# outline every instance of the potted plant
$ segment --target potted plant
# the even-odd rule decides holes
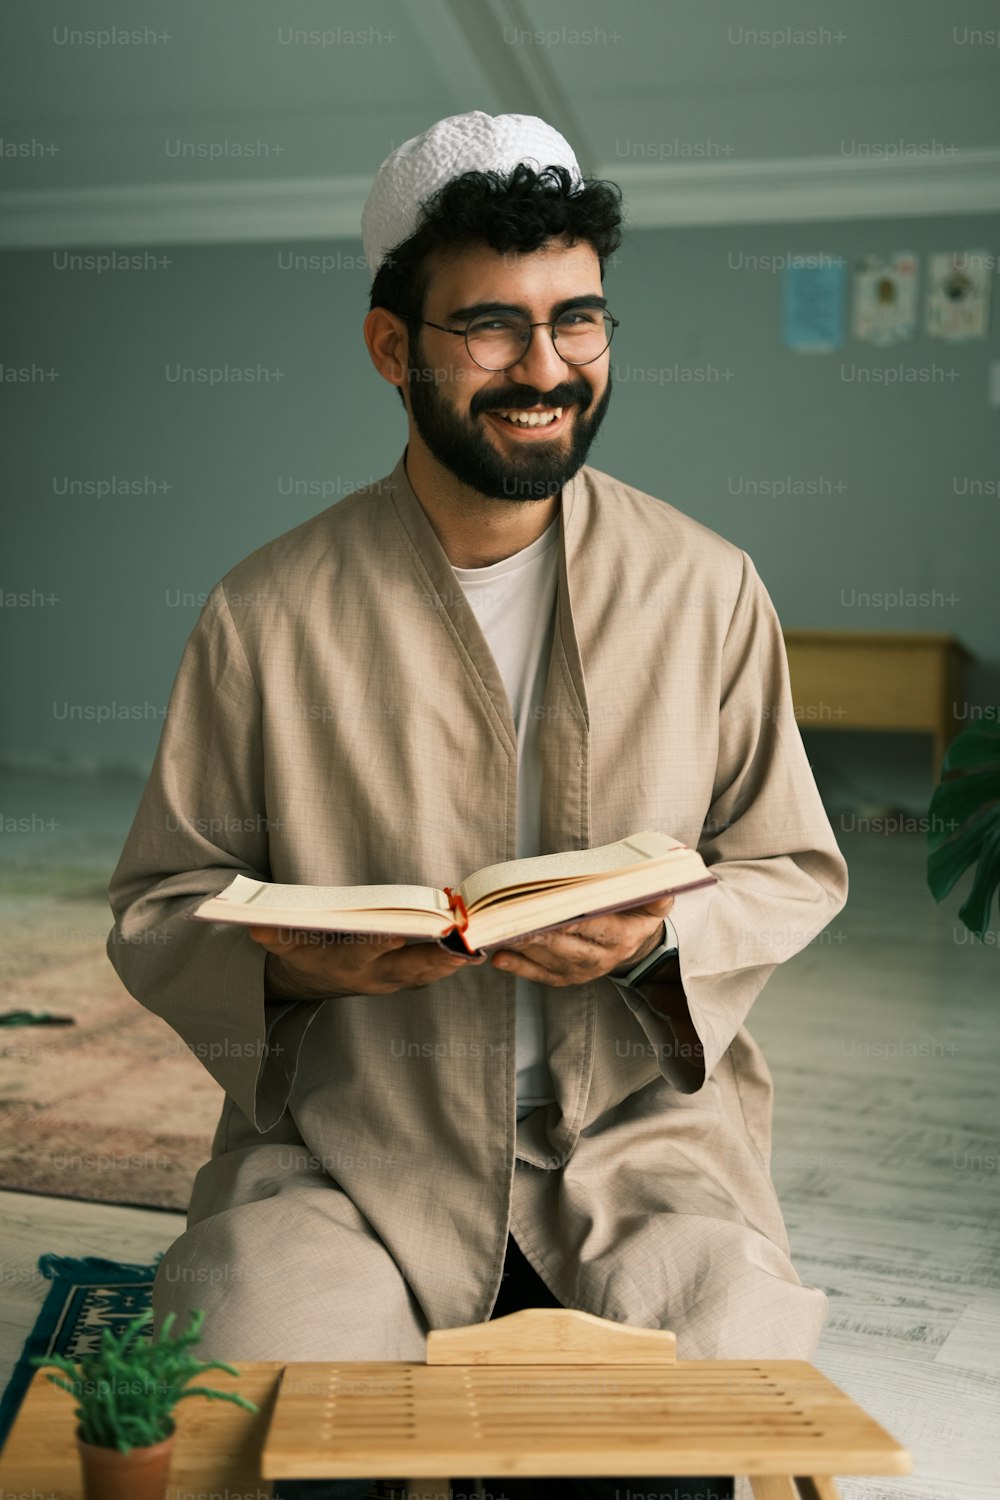
[[[77,1444],[81,1459],[86,1500],[163,1500],[166,1492],[175,1427],[173,1410],[179,1400],[194,1396],[231,1401],[255,1413],[257,1405],[234,1393],[189,1386],[191,1379],[212,1368],[239,1375],[232,1366],[216,1361],[202,1363],[188,1352],[198,1340],[205,1312],[193,1311],[187,1333],[171,1336],[174,1312],[166,1314],[158,1339],[142,1340],[137,1335],[153,1313],[148,1308],[117,1337],[105,1328],[99,1350],[75,1363],[62,1355],[36,1356],[33,1365],[61,1369],[69,1379],[50,1374],[47,1378],[77,1398]]]
[[[961,773],[937,786],[929,807],[927,882],[936,901],[940,902],[972,863],[977,866],[971,891],[957,913],[967,929],[983,940],[987,931],[994,896],[1000,883],[1000,725],[986,724],[962,731],[950,744],[942,762],[942,774]]]

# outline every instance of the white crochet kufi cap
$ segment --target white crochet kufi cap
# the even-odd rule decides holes
[[[508,172],[524,161],[540,169],[554,164],[568,168],[575,185],[582,186],[583,177],[571,146],[559,132],[538,117],[515,114],[491,116],[480,110],[443,119],[397,148],[381,164],[362,212],[361,229],[366,260],[372,279],[390,251],[416,232],[422,204],[443,184],[469,170]]]

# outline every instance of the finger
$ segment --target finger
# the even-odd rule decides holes
[[[540,952],[565,948],[567,944],[576,945],[575,951],[583,952],[583,947],[609,947],[621,936],[616,930],[618,926],[618,916],[606,914],[598,917],[578,919],[574,922],[523,934],[509,942],[508,948],[518,951],[534,948]]]
[[[647,912],[651,915],[656,915],[663,916],[667,915],[674,905],[675,898],[672,894],[653,902],[647,903],[643,908],[639,908],[638,910]]]
[[[655,929],[671,908],[674,897],[670,896],[654,903],[603,914],[561,927],[550,936],[564,934],[575,935],[610,950],[625,946],[631,950]]]
[[[511,973],[515,978],[521,978],[552,987],[564,987],[569,985],[586,983],[595,976],[589,969],[585,970],[569,965],[559,972],[553,969],[542,966],[526,958],[521,954],[504,953],[500,952],[491,956],[491,964],[502,971]]]
[[[553,942],[542,947],[525,949],[525,957],[541,966],[559,972],[572,968],[594,972],[611,963],[614,950],[613,944],[580,937]]]
[[[362,934],[256,925],[245,928],[253,940],[276,948],[315,947],[340,945],[346,948],[352,945],[378,947],[386,950],[399,948],[405,944],[403,936],[380,934]]]
[[[547,972],[538,965],[525,957],[522,953],[505,950],[501,950],[489,956],[490,965],[503,972],[508,972],[517,977],[539,980],[548,978]]]
[[[612,963],[610,950],[582,940],[563,941],[559,943],[529,944],[515,951],[508,949],[498,950],[491,958],[493,966],[523,978],[544,982],[582,983],[605,972]]]
[[[281,952],[294,948],[297,944],[288,929],[268,926],[251,926],[246,929],[252,940],[274,952]]]
[[[384,973],[399,980],[403,984],[428,983],[448,975],[463,967],[468,960],[463,956],[427,943],[408,945],[407,952],[389,954],[375,962],[380,974]]]
[[[606,946],[582,937],[560,931],[521,941],[501,951],[514,954],[543,968],[560,969],[572,964],[598,962],[602,956],[609,951]]]
[[[621,920],[628,921],[648,915],[663,917],[674,907],[675,895],[671,894],[636,906],[621,909],[608,915],[608,920]]]

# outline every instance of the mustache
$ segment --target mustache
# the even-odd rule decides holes
[[[554,407],[559,406],[565,407],[578,402],[583,405],[589,404],[592,393],[587,385],[573,386],[564,383],[545,394],[528,387],[519,386],[511,388],[509,393],[490,393],[489,397],[472,403],[473,414],[484,411],[525,409],[541,405]]]

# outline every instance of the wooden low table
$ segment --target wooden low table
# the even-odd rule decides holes
[[[272,1479],[406,1475],[406,1491],[415,1500],[450,1496],[449,1474],[523,1477],[748,1474],[756,1500],[835,1500],[834,1474],[906,1474],[912,1467],[909,1454],[853,1401],[806,1361],[676,1361],[674,1334],[619,1324],[567,1309],[531,1309],[465,1328],[434,1331],[428,1337],[427,1362],[253,1363],[238,1365],[240,1379],[212,1371],[218,1389],[236,1389],[262,1407],[256,1415],[223,1402],[185,1401],[177,1408],[177,1434],[168,1500],[200,1493],[247,1494],[265,1500]],[[2,1455],[4,1491],[42,1493],[50,1500],[82,1500],[72,1400],[38,1371]]]
[[[944,749],[965,723],[956,713],[955,704],[965,704],[965,669],[972,656],[956,637],[941,633],[881,632],[823,630],[784,630],[796,721],[801,729],[908,731],[932,735],[935,780],[939,778]]]

